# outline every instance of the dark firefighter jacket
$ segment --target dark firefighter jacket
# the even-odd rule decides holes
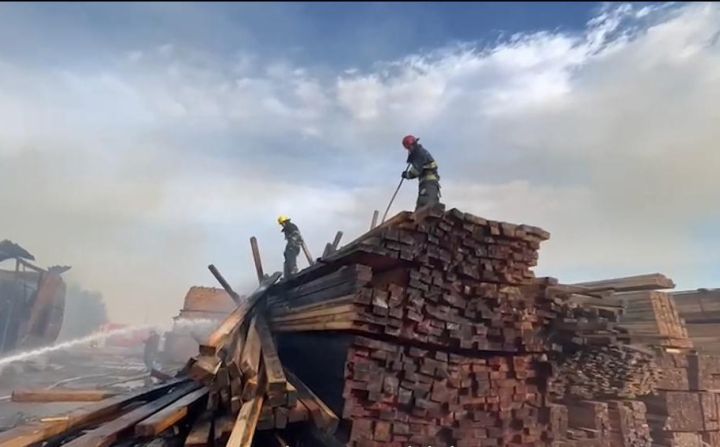
[[[408,172],[407,178],[411,179],[418,178],[420,183],[432,181],[438,182],[440,178],[438,174],[438,167],[432,155],[422,146],[419,143],[416,148],[409,153],[407,161],[411,166]]]
[[[282,230],[281,230],[284,234],[286,241],[294,245],[300,246],[302,241],[301,236],[299,230],[297,226],[291,222],[286,222],[283,226]]]

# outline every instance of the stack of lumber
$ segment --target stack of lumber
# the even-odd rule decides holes
[[[604,297],[588,291],[578,289],[572,286],[554,285],[546,288],[545,294],[559,302],[560,306],[556,308],[556,316],[549,326],[550,331],[549,339],[560,347],[557,350],[563,353],[572,353],[577,350],[596,347],[621,345],[628,341],[627,332],[619,326],[620,317],[623,309],[621,302],[610,297]]]
[[[343,416],[354,420],[350,440],[359,444],[371,440],[391,443],[433,445],[471,445],[476,439],[492,439],[501,445],[539,443],[546,428],[539,421],[537,408],[542,406],[543,400],[540,390],[536,384],[538,360],[531,356],[493,357],[484,359],[400,346],[357,337],[354,341],[348,365],[352,372],[344,383],[345,408]]]
[[[710,354],[692,352],[688,353],[677,353],[663,352],[658,354],[655,361],[662,373],[661,378],[657,385],[658,390],[686,391],[720,391],[720,357]]]
[[[543,230],[533,227],[489,221],[455,210],[444,212],[433,209],[421,220],[411,213],[402,213],[348,246],[342,248],[316,267],[301,272],[281,295],[270,301],[270,318],[274,331],[331,330],[351,330],[453,349],[513,352],[543,352],[546,347],[539,333],[552,318],[552,314],[538,311],[538,297],[523,293],[522,286],[534,278],[530,269],[536,262],[538,244],[549,236]]]
[[[338,434],[350,446],[451,445],[542,445],[557,436],[549,427],[546,388],[551,368],[545,354],[551,347],[546,333],[559,308],[546,289],[557,282],[551,279],[535,279],[530,268],[536,263],[538,244],[549,236],[539,228],[488,221],[457,210],[445,211],[435,208],[422,215],[403,213],[269,291],[267,315],[274,332],[280,334],[278,345],[282,360],[348,423]]]
[[[568,398],[593,399],[606,398],[633,398],[649,394],[654,391],[660,378],[660,373],[654,361],[653,353],[626,345],[610,345],[599,347],[590,347],[576,351],[575,354],[557,359],[557,368],[551,382],[550,392],[553,399],[559,401]]]
[[[603,292],[603,286],[596,290],[585,286],[570,286],[557,285],[546,288],[547,292],[563,300],[564,306],[551,325],[550,339],[561,347],[560,351],[551,356],[555,369],[550,386],[550,395],[553,400],[560,401],[566,398],[575,399],[631,398],[652,392],[659,377],[658,371],[653,361],[654,352],[637,346],[627,345],[629,338],[627,331],[619,326],[623,309],[621,301]],[[637,280],[632,283],[637,287]]]
[[[599,447],[604,447],[608,445],[608,440],[610,436],[610,417],[607,403],[595,401],[576,401],[567,403],[568,421],[568,426],[567,439],[570,445],[576,446]]]
[[[586,400],[571,401],[560,407],[564,409],[562,416],[566,419],[566,438],[556,441],[553,445],[560,447],[648,447],[654,445],[647,422],[645,406],[642,402],[618,400],[600,401]]]
[[[343,434],[351,445],[472,445],[478,438],[489,445],[540,445],[552,436],[547,427],[543,392],[547,363],[533,354],[506,356],[473,357],[381,341],[350,334],[334,334],[331,341],[322,334],[298,333],[283,335],[279,340],[283,361],[299,375],[308,377],[307,382],[329,406],[351,424]]]
[[[690,352],[671,353],[660,350],[656,358],[656,362],[661,372],[661,379],[658,383],[656,393],[641,398],[647,407],[647,416],[653,439],[659,445],[701,445],[696,443],[703,440],[711,445],[720,445],[720,423],[719,414],[720,394],[716,393],[720,378],[720,360],[715,356]]]
[[[720,400],[713,390],[720,388],[720,359],[690,351],[691,344],[669,296],[656,290],[675,286],[659,273],[564,286],[551,278],[535,278],[532,271],[540,243],[550,236],[540,228],[492,221],[440,206],[400,214],[340,249],[338,237],[327,246],[322,258],[289,279],[263,273],[255,240],[252,245],[260,287],[242,300],[211,265],[234,309],[216,328],[174,379],[130,396],[99,396],[105,400],[69,417],[23,427],[0,435],[0,447],[30,446],[44,442],[89,445],[168,443],[195,447],[227,445],[234,447],[281,445],[349,447],[465,446],[647,447],[651,446],[720,445]]]
[[[621,324],[625,319],[626,303],[617,292],[634,293],[673,286],[673,282],[660,273],[554,287],[570,295],[566,297],[566,308],[553,323],[552,340],[561,345],[562,351],[552,356],[555,369],[550,385],[550,398],[567,408],[568,417],[566,438],[557,444],[568,447],[593,446],[650,446],[652,441],[644,403],[638,399],[654,392],[663,377],[655,361],[656,351],[640,345],[629,345],[633,334]]]
[[[718,415],[720,400],[720,394],[709,392],[661,391],[656,395],[644,398],[648,413],[647,415],[654,441],[660,445],[673,445],[673,441],[679,445],[678,440],[683,438],[689,432],[694,434],[696,438],[701,438],[711,445],[720,445],[720,421]]]
[[[652,440],[646,414],[647,413],[645,404],[639,401],[630,400],[626,401],[615,400],[608,402],[609,418],[609,427],[608,438],[610,446],[645,447],[651,446]]]
[[[627,330],[633,343],[661,346],[665,347],[689,349],[693,347],[684,323],[678,313],[671,295],[665,292],[655,291],[639,291],[616,294],[616,296],[624,301],[625,309],[621,321],[622,327]]]
[[[684,291],[671,293],[681,318],[685,321],[689,336],[698,351],[716,354],[720,354],[720,289],[700,289],[696,290]]]

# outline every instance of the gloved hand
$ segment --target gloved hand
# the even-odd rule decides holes
[[[401,175],[402,178],[405,179],[409,179],[408,173],[407,171],[403,171]]]

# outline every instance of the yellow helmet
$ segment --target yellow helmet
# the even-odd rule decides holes
[[[286,222],[290,220],[290,219],[288,216],[282,215],[277,218],[278,224],[282,225]]]

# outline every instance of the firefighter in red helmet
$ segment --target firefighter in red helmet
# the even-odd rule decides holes
[[[419,182],[419,190],[416,205],[416,210],[426,205],[439,203],[440,195],[440,188],[438,171],[438,167],[433,157],[419,142],[419,138],[412,135],[408,135],[403,138],[402,143],[404,147],[408,152],[407,163],[411,166],[401,174],[404,179],[411,179],[418,178]]]

